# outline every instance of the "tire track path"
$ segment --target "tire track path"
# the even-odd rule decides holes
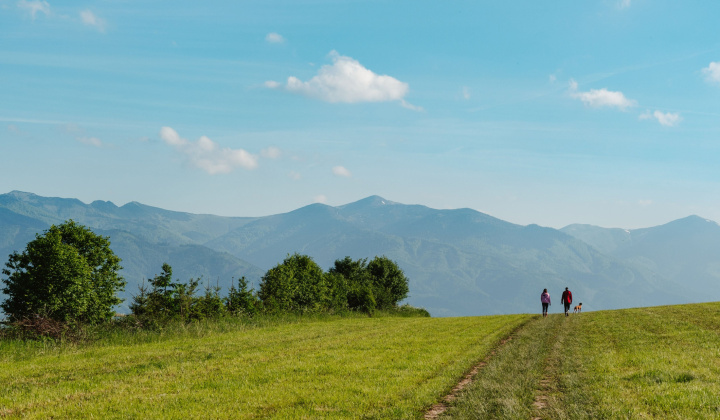
[[[502,342],[459,383],[442,401],[425,413],[425,419],[448,418],[500,419],[542,419],[544,411],[556,394],[561,360],[559,355],[564,341],[564,325],[570,320],[562,315],[552,315],[547,318],[538,317],[513,332],[506,340]]]

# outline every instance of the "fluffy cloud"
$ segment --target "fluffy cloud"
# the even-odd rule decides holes
[[[676,126],[682,119],[678,113],[664,113],[658,110],[657,110],[652,113],[651,114],[649,110],[639,116],[640,120],[652,119],[656,119],[661,125],[669,127]]]
[[[285,40],[280,34],[276,33],[272,32],[274,33],[268,33],[265,38],[266,41],[270,43],[283,43]]]
[[[173,147],[179,152],[185,155],[192,166],[203,170],[209,174],[229,173],[239,167],[250,170],[257,167],[257,157],[241,149],[222,148],[206,136],[200,137],[197,141],[193,142],[180,137],[178,133],[170,127],[162,127],[160,131],[160,137],[167,144]]]
[[[379,75],[361,65],[358,61],[346,56],[342,56],[333,50],[330,54],[333,64],[322,66],[317,75],[307,81],[302,81],[294,76],[288,77],[286,85],[273,81],[265,82],[266,87],[273,88],[283,88],[288,91],[332,103],[348,103],[371,102],[400,101],[401,105],[410,109],[419,110],[420,108],[408,103],[403,99],[409,90],[408,84],[386,75]]]
[[[711,62],[708,67],[701,69],[705,75],[707,81],[714,83],[720,83],[720,62]]]
[[[591,89],[590,91],[582,92],[577,92],[578,84],[573,79],[570,82],[571,97],[579,99],[586,105],[592,107],[615,107],[624,110],[637,104],[636,101],[626,98],[622,92],[618,91],[609,91],[605,88],[601,89]]]
[[[324,195],[318,195],[313,198],[313,202],[316,203],[327,203],[328,198]]]
[[[91,11],[87,9],[80,12],[80,16],[83,24],[96,28],[99,32],[104,32],[106,24],[105,20],[98,17]]]
[[[336,166],[332,168],[332,170],[333,174],[337,176],[346,177],[351,177],[351,174],[349,170],[342,166]]]
[[[471,92],[469,87],[465,86],[462,89],[462,95],[465,100],[469,100],[471,97]]]
[[[618,3],[618,8],[623,9],[629,8],[631,5],[631,0],[620,0]]]
[[[31,1],[24,0],[20,0],[17,4],[19,8],[29,11],[34,21],[37,13],[40,12],[44,13],[46,15],[50,15],[50,4],[46,1],[35,0]]]

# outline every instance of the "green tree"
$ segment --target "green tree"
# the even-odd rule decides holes
[[[309,256],[296,253],[287,257],[282,263],[270,269],[262,278],[258,295],[266,307],[278,310],[289,310],[314,311],[326,309],[329,300],[328,289],[324,272]]]
[[[409,292],[408,280],[403,272],[395,262],[384,256],[380,257],[376,257],[367,264],[367,269],[372,280],[375,300],[378,308],[383,309],[388,309],[396,306],[398,302],[406,298]]]
[[[243,314],[254,315],[258,310],[259,303],[252,290],[247,290],[247,280],[243,275],[238,281],[238,287],[236,288],[233,281],[227,297],[225,299],[225,303],[227,311],[235,315]]]
[[[8,297],[0,306],[12,322],[37,315],[64,322],[94,324],[110,320],[114,314],[113,307],[123,301],[116,294],[124,289],[125,281],[118,273],[121,268],[119,259],[111,249],[109,239],[95,234],[85,227],[71,220],[59,225],[54,225],[27,244],[25,251],[12,253],[2,272],[7,278],[2,279],[5,286],[2,290]]]

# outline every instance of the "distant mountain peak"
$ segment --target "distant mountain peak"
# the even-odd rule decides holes
[[[345,208],[352,207],[357,208],[372,207],[376,207],[390,205],[396,205],[400,203],[391,201],[377,195],[373,195],[363,199],[338,207],[341,208]]]

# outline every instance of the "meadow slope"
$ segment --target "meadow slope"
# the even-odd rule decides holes
[[[0,417],[13,418],[314,418],[343,418],[420,418],[426,409],[444,395],[471,366],[486,355],[503,338],[533,317],[527,315],[463,318],[364,318],[324,320],[265,326],[195,336],[191,333],[174,337],[124,344],[98,344],[76,347],[22,350],[10,344],[0,345]]]
[[[509,345],[502,347],[476,377],[474,382],[445,414],[444,418],[503,419],[633,419],[644,418],[667,419],[718,419],[720,415],[720,302],[585,313],[568,317],[558,314],[531,322],[517,332]]]

